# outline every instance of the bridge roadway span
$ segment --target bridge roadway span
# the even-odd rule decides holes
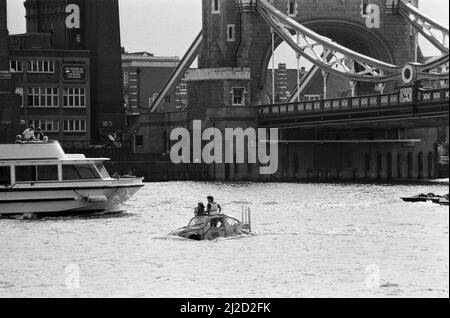
[[[297,102],[293,103],[259,106],[258,112],[259,126],[263,128],[281,128],[285,129],[302,128],[371,128],[412,128],[435,127],[448,125],[449,117],[449,88],[430,90],[408,87],[395,93],[321,100]]]

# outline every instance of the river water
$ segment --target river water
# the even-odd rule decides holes
[[[414,185],[257,184],[251,183],[229,184],[211,183],[174,182],[148,184],[126,205],[127,213],[117,216],[48,219],[29,221],[0,219],[0,297],[449,297],[449,208],[427,203],[411,204],[402,202],[398,197],[432,192],[445,195],[448,191],[448,184]],[[193,206],[208,194],[215,195],[227,214],[240,217],[241,206],[250,206],[255,236],[200,242],[168,237],[167,233],[187,224],[192,215]]]

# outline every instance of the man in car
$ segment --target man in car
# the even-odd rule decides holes
[[[208,203],[206,212],[211,216],[217,215],[220,214],[222,209],[220,205],[214,201],[214,197],[210,196],[208,196],[207,199]]]

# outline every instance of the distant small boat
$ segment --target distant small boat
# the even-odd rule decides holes
[[[435,203],[446,206],[449,206],[449,194],[448,194],[446,195],[445,195],[436,202]]]
[[[428,193],[430,194],[420,194],[416,196],[410,197],[402,197],[401,199],[405,202],[415,203],[422,202],[429,202],[438,203],[447,201],[448,203],[448,194],[444,196],[437,195],[433,193]]]

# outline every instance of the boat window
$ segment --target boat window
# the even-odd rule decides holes
[[[64,165],[62,166],[63,170],[63,180],[80,180],[99,179],[100,177],[93,165],[89,164],[76,164],[72,165]]]
[[[15,170],[16,172],[16,182],[36,182],[37,180],[36,170],[36,166],[16,166]]]
[[[54,166],[37,166],[37,172],[38,180],[41,181],[58,181],[58,170],[56,165]]]
[[[0,185],[9,185],[11,184],[10,173],[10,167],[0,167]]]
[[[104,166],[103,163],[100,162],[95,164],[103,179],[109,179],[110,177],[109,173],[108,172]]]

